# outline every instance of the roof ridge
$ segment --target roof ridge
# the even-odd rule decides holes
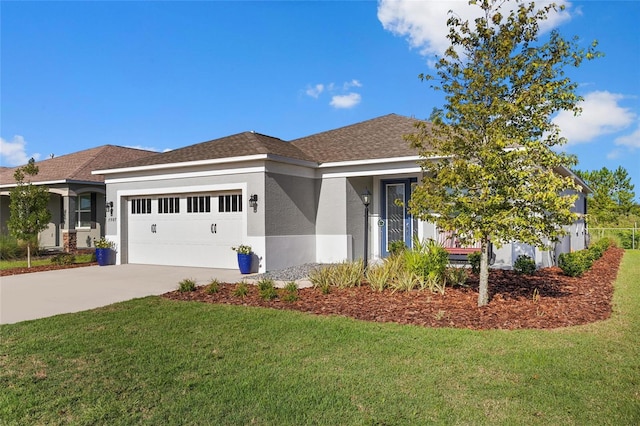
[[[412,119],[411,117],[404,116],[394,113],[390,113],[388,114],[372,118],[355,123],[350,124],[336,128],[323,131],[291,140],[290,143],[294,144],[299,141],[312,137],[316,137],[327,133],[331,133],[345,129],[351,128],[356,126],[360,126],[367,123],[391,117],[399,117],[403,118]]]
[[[78,172],[82,170],[86,167],[97,158],[99,154],[105,151],[110,145],[104,145],[93,148],[97,152],[91,155],[83,162],[73,169],[73,172],[68,173],[69,178],[73,178]],[[84,150],[85,152],[92,149]],[[83,152],[82,150],[78,152]],[[73,154],[68,154],[71,155]]]

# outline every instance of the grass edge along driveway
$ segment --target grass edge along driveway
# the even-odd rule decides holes
[[[340,317],[320,317],[297,312],[170,301],[154,296],[84,312],[0,326],[0,424],[256,424],[260,425],[343,424],[576,424],[634,425],[640,422],[640,252],[626,251],[616,285],[612,318],[590,325],[553,330],[483,331],[440,329],[362,322]]]

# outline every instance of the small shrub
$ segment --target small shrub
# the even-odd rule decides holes
[[[242,281],[236,285],[236,287],[233,293],[234,296],[243,298],[247,296],[249,290],[248,286],[246,282]]]
[[[63,253],[55,255],[51,259],[51,263],[55,264],[56,265],[69,265],[75,263],[76,258],[74,254],[68,253]]]
[[[404,251],[402,255],[404,258],[404,265],[407,270],[419,277],[419,286],[422,290],[426,288],[435,292],[444,293],[445,281],[445,272],[449,261],[448,252],[439,244],[434,240],[421,241],[414,237],[413,244],[413,249]]]
[[[16,239],[8,235],[0,235],[0,260],[14,260],[26,256],[26,252],[23,247],[19,245]]]
[[[397,255],[401,253],[407,249],[406,245],[405,245],[404,241],[398,240],[397,241],[393,241],[389,243],[388,248],[390,254],[393,255]]]
[[[321,267],[311,270],[308,277],[314,288],[319,288],[323,294],[328,294],[330,291],[330,287],[333,283],[332,270],[331,266]]]
[[[467,269],[463,267],[447,267],[445,275],[447,285],[453,286],[465,286],[467,281],[468,277]]]
[[[294,281],[290,281],[285,285],[281,299],[287,302],[293,302],[298,300],[299,299],[298,292],[298,286],[296,282]]]
[[[467,255],[471,268],[473,274],[478,275],[480,272],[481,254],[482,253],[478,251],[476,252],[472,252]]]
[[[536,271],[536,264],[534,260],[530,256],[524,255],[519,255],[514,263],[513,268],[516,273],[526,275],[533,275]]]
[[[195,291],[196,287],[196,282],[192,279],[185,279],[181,281],[180,280],[178,290],[181,292],[190,292]]]
[[[404,291],[408,292],[414,290],[414,289],[423,287],[424,283],[422,278],[413,272],[407,269],[401,269],[398,273],[396,277],[390,282],[389,286],[392,290],[392,292],[400,291]]]
[[[294,281],[288,281],[284,287],[284,289],[285,291],[291,293],[297,293],[298,291],[298,284]]]
[[[332,284],[340,288],[350,288],[360,286],[364,278],[364,265],[362,260],[355,261],[346,261],[329,266],[332,270],[331,273],[333,280]]]
[[[398,274],[399,269],[402,263],[402,256],[392,256],[387,258],[380,264],[370,266],[366,272],[366,278],[371,288],[380,292],[389,287],[389,284]]]
[[[564,274],[573,277],[579,277],[592,266],[592,260],[587,250],[581,250],[575,252],[559,254],[558,262],[558,266],[563,270]]]
[[[262,299],[267,300],[271,300],[277,298],[277,291],[275,287],[275,283],[273,279],[268,278],[264,278],[259,280],[257,284],[259,295]]]
[[[630,230],[621,230],[616,232],[616,236],[617,236],[620,242],[620,246],[625,249],[631,249],[635,247],[637,250],[640,246],[640,234],[636,230],[635,234]],[[614,242],[606,237],[605,240],[610,240],[610,242]]]
[[[218,293],[220,288],[220,284],[218,280],[217,279],[213,279],[207,286],[205,290],[206,294],[213,294]]]

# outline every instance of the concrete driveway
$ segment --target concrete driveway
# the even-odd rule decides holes
[[[208,283],[211,279],[216,278],[221,282],[234,283],[251,276],[242,275],[236,270],[166,266],[125,264],[127,265],[92,266],[52,271],[40,272],[10,276],[0,278],[0,324],[7,324],[96,308],[123,301],[153,295],[159,295],[177,288],[180,281],[187,278],[193,279],[200,285]]]

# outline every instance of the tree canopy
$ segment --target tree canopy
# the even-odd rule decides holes
[[[488,303],[488,246],[490,241],[497,245],[515,240],[541,247],[565,234],[563,226],[575,222],[576,216],[571,210],[575,201],[575,179],[558,173],[571,165],[571,157],[551,149],[565,142],[551,117],[560,110],[580,111],[577,104],[581,99],[575,92],[577,85],[563,74],[566,66],[578,67],[583,60],[598,56],[595,42],[585,49],[579,48],[577,39],[567,41],[556,31],[552,31],[544,42],[540,40],[540,25],[557,6],[552,4],[538,8],[532,3],[516,2],[516,7],[507,14],[505,1],[483,0],[470,2],[481,8],[483,16],[470,23],[451,13],[448,22],[450,46],[435,64],[436,75],[420,74],[420,79],[433,81],[432,88],[445,92],[445,106],[432,112],[431,123],[418,122],[416,134],[406,136],[424,159],[421,163],[425,174],[409,201],[411,213],[423,220],[434,221],[442,230],[457,231],[462,242],[480,241],[482,246],[479,307]]]
[[[29,178],[38,174],[39,170],[35,164],[35,160],[32,157],[26,165],[15,170],[14,177],[16,182],[16,186],[10,190],[10,213],[7,225],[12,236],[27,243],[27,249],[28,267],[31,267],[30,257],[33,240],[37,238],[38,233],[46,228],[51,218],[51,214],[48,209],[49,195],[46,187],[33,185]]]
[[[578,171],[576,172],[587,184],[594,192],[589,197],[589,213],[590,223],[597,226],[616,223],[621,217],[640,213],[640,207],[635,201],[635,196],[634,187],[628,174],[627,170],[620,166],[615,170],[610,170],[605,167],[599,170],[589,171]]]

